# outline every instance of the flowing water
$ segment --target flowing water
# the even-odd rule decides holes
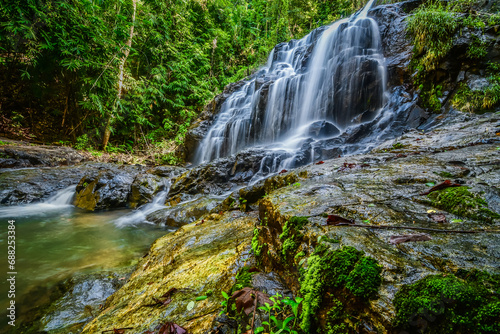
[[[386,70],[377,23],[366,14],[374,2],[371,0],[364,9],[349,18],[338,21],[329,26],[316,29],[304,38],[277,45],[270,54],[267,65],[225,100],[212,126],[198,148],[195,157],[195,163],[199,164],[234,154],[248,147],[261,146],[270,153],[262,162],[261,172],[267,167],[270,172],[314,161],[317,151],[325,140],[337,137],[349,128],[372,120],[379,115],[385,103]],[[310,152],[304,157],[304,151]]]
[[[70,204],[74,195],[75,185],[59,192],[43,203],[0,208],[0,218],[4,227],[9,219],[15,219],[16,233],[16,299],[19,313],[24,309],[23,301],[36,304],[36,291],[47,289],[76,273],[91,273],[108,270],[115,270],[133,265],[146,252],[153,241],[168,232],[166,230],[151,224],[141,224],[144,220],[140,213],[144,213],[144,208],[150,211],[155,208],[147,205],[135,211],[125,210],[116,210],[104,212],[89,212],[76,208]],[[2,279],[0,295],[0,309],[5,310],[9,301],[7,297],[8,286],[6,281]],[[3,227],[0,237],[1,254],[7,254],[7,229]],[[164,191],[155,198],[157,208],[163,207],[158,204],[167,195]],[[1,256],[0,261],[0,268],[8,268],[7,256]],[[127,222],[123,222],[123,217],[128,217]]]

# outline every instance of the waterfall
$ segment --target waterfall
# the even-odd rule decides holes
[[[158,210],[165,208],[165,204],[166,198],[170,190],[171,183],[170,180],[167,180],[164,185],[164,189],[156,194],[150,203],[145,204],[140,207],[129,214],[126,215],[115,220],[115,225],[119,227],[123,227],[128,226],[135,225],[139,223],[149,223],[146,218],[149,214]]]
[[[256,146],[262,147],[271,153],[263,159],[261,170],[266,168],[270,171],[314,161],[316,151],[324,140],[337,137],[351,127],[373,120],[379,113],[385,102],[386,70],[378,26],[367,14],[374,0],[370,0],[363,10],[348,18],[337,21],[329,26],[316,29],[302,39],[279,44],[272,51],[265,66],[225,100],[209,131],[199,145],[195,154],[194,162],[198,164],[234,154],[246,148]],[[297,152],[304,151],[304,144],[310,152],[298,163]]]
[[[43,202],[35,203],[24,205],[4,207],[0,208],[0,217],[9,217],[13,219],[20,217],[40,215],[61,211],[73,208],[72,202],[75,194],[76,185],[73,185],[61,190]]]

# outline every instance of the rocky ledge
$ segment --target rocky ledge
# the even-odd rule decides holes
[[[94,333],[117,328],[130,328],[133,333],[153,331],[164,323],[172,322],[184,327],[191,333],[237,333],[249,327],[252,317],[238,316],[229,307],[223,293],[228,294],[248,285],[256,291],[304,298],[299,309],[296,324],[307,332],[348,333],[383,333],[418,332],[425,327],[430,334],[446,327],[445,333],[467,332],[490,333],[498,331],[498,297],[500,225],[500,113],[479,116],[452,114],[431,121],[439,124],[431,132],[411,131],[399,138],[385,142],[367,154],[336,158],[272,176],[250,187],[241,188],[225,198],[216,208],[212,205],[195,221],[156,241],[126,284],[106,301],[103,311],[86,326],[82,333]],[[200,199],[185,203],[180,207],[187,213],[200,206]],[[266,322],[266,312],[256,311],[255,327]]]

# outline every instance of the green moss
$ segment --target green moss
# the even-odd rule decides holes
[[[404,148],[404,144],[397,142],[392,145],[393,149],[399,149]]]
[[[346,314],[344,306],[337,298],[332,301],[333,306],[330,309],[327,314],[327,320],[325,328],[327,334],[344,334],[349,332],[350,326],[345,321],[347,315]]]
[[[490,210],[486,201],[479,195],[470,192],[467,187],[455,187],[433,192],[428,195],[431,200],[431,204],[436,207],[457,215],[464,217],[486,222],[491,222],[496,219],[500,219],[500,215],[497,213]]]
[[[294,256],[299,245],[302,237],[300,231],[308,222],[308,217],[298,216],[294,216],[289,219],[285,223],[283,230],[279,237],[283,242],[282,249],[283,260],[286,261],[287,257],[292,257]]]
[[[410,285],[403,286],[397,293],[394,300],[394,305],[396,309],[396,316],[394,320],[394,325],[397,329],[404,330],[414,333],[421,332],[416,324],[426,324],[427,328],[424,332],[430,334],[437,333],[441,334],[456,333],[500,333],[500,299],[498,295],[498,275],[492,276],[486,273],[470,272],[462,278],[452,275],[445,276],[439,275],[429,276]]]
[[[374,259],[364,256],[363,252],[358,250],[353,247],[348,246],[332,251],[327,248],[324,244],[319,244],[312,256],[308,260],[308,267],[300,282],[301,286],[300,291],[304,298],[303,305],[303,310],[301,320],[301,327],[306,333],[310,333],[314,332],[313,324],[315,315],[323,303],[326,292],[338,293],[346,297],[346,292],[354,297],[359,297],[362,302],[374,297],[381,283],[381,278],[380,276],[381,268]]]
[[[244,266],[246,267],[241,268],[236,277],[236,281],[230,291],[230,295],[236,291],[244,288],[245,287],[252,287],[251,285],[252,275],[255,273],[249,272],[250,268],[251,267]]]
[[[294,256],[294,260],[297,262],[300,258],[302,258],[306,255],[304,251],[302,251],[298,253]]]
[[[254,254],[257,258],[260,257],[262,251],[263,245],[260,245],[259,242],[258,237],[259,239],[259,231],[256,227],[254,230],[254,235],[252,239],[252,249],[254,253]]]
[[[381,267],[376,260],[370,257],[362,257],[356,264],[353,270],[349,274],[346,280],[346,288],[350,290],[354,296],[364,298],[370,298],[376,294],[382,281],[380,274],[381,274]]]

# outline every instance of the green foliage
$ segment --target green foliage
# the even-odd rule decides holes
[[[91,141],[87,134],[83,134],[76,139],[76,143],[74,146],[75,149],[82,150],[88,150],[92,149]]]
[[[452,40],[451,38],[459,26],[459,20],[456,14],[447,10],[440,2],[431,2],[426,6],[421,6],[415,11],[414,15],[408,17],[408,32],[413,36],[414,51],[418,58],[415,64],[418,71],[430,71],[435,69],[439,62],[449,51],[452,45]]]
[[[338,299],[333,299],[331,307],[327,314],[326,324],[325,329],[327,334],[343,334],[348,333],[351,326],[344,321],[347,316],[344,306]]]
[[[314,318],[317,312],[322,306],[325,294],[328,292],[340,291],[345,287],[350,294],[363,300],[367,300],[375,296],[381,283],[381,268],[375,260],[369,257],[364,256],[363,252],[349,246],[344,246],[343,248],[332,251],[322,244],[320,244],[309,258],[307,271],[301,280],[301,293],[304,297],[302,318],[301,319],[301,328],[307,333],[312,333]]]
[[[260,306],[259,309],[267,313],[269,321],[262,321],[262,326],[255,329],[255,333],[261,333],[267,330],[267,333],[272,334],[287,333],[298,334],[296,326],[299,315],[299,306],[303,299],[299,297],[294,300],[287,297],[284,298],[279,294],[269,297],[273,302],[272,306],[266,302],[265,306]]]
[[[412,39],[414,50],[411,65],[415,71],[414,84],[419,88],[423,106],[437,113],[441,108],[442,87],[435,83],[435,74],[440,63],[450,51],[453,44],[453,39],[455,35],[461,34],[464,29],[468,29],[471,33],[471,39],[466,55],[472,61],[484,58],[487,54],[487,46],[484,32],[487,25],[496,25],[496,14],[492,14],[478,10],[479,4],[478,0],[451,0],[446,2],[438,1],[429,1],[418,7],[412,16],[408,16],[408,32]],[[500,102],[500,89],[493,84],[486,92],[478,91],[471,91],[464,84],[460,87],[452,102],[456,108],[467,111],[491,108]],[[465,12],[468,15],[460,15]]]
[[[250,268],[251,267],[244,266],[246,267],[241,268],[237,275],[236,276],[236,281],[230,291],[230,294],[233,294],[235,291],[240,290],[245,287],[251,287],[251,285],[252,275],[255,273],[249,272]]]
[[[437,333],[441,334],[454,333],[499,333],[500,325],[498,321],[500,317],[500,300],[498,296],[499,282],[499,275],[494,276],[475,270],[470,272],[461,271],[456,275],[432,275],[420,280],[413,284],[404,286],[395,294],[394,305],[396,309],[396,316],[393,323],[396,328],[414,333],[420,332],[417,324],[426,325],[425,333]]]
[[[112,139],[115,148],[130,139],[135,150],[149,151],[151,146],[165,138],[181,144],[189,126],[210,99],[229,83],[241,79],[265,62],[267,56],[276,43],[302,37],[311,30],[325,23],[359,9],[367,0],[306,1],[292,0],[157,0],[137,1],[136,22],[132,23],[133,1],[115,0],[103,1],[81,0],[6,0],[0,7],[0,83],[10,89],[1,92],[2,110],[8,110],[5,117],[15,120],[12,126],[31,127],[37,136],[74,141],[86,132],[92,140],[99,143],[110,114]],[[135,28],[131,48],[125,63],[122,96],[117,100],[119,67],[125,54],[132,24]],[[162,162],[173,163],[172,157],[168,156]],[[29,122],[30,118],[42,120],[36,124]]]
[[[404,148],[404,144],[397,142],[392,145],[393,149],[399,149]]]
[[[481,221],[490,222],[500,219],[500,214],[497,213],[490,210],[487,203],[479,194],[471,193],[467,187],[462,186],[460,187],[454,187],[432,192],[427,196],[431,200],[431,204],[436,207],[447,211],[456,215]]]
[[[492,109],[500,104],[500,64],[498,63],[490,62],[488,70],[489,72],[489,78],[488,76],[489,85],[484,89],[471,90],[467,85],[462,83],[453,97],[452,103],[454,107],[462,111],[480,113],[493,110]]]

